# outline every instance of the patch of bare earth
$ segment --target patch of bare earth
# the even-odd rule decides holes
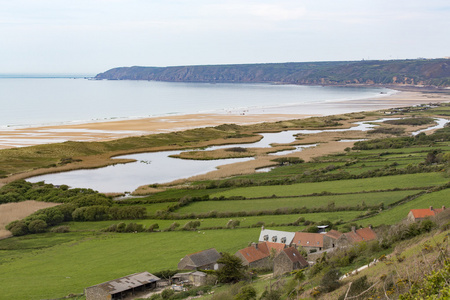
[[[41,209],[55,206],[60,204],[58,203],[41,202],[31,200],[15,203],[8,203],[0,205],[0,239],[2,239],[11,236],[11,233],[7,230],[5,228],[6,225],[13,221],[22,219]]]

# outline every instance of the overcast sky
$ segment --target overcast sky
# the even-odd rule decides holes
[[[117,66],[156,66],[279,62],[414,58],[421,57],[433,58],[450,56],[450,0],[308,0],[247,1],[185,0],[0,0],[0,73],[74,73],[95,74]]]

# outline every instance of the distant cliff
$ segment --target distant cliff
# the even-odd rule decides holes
[[[361,61],[315,62],[226,65],[210,65],[163,67],[125,67],[115,68],[99,74],[94,78],[113,80],[147,80],[180,82],[264,83],[310,84],[329,85],[364,84],[409,85],[420,85],[446,87],[450,85],[450,59],[417,59],[415,60],[395,60]]]

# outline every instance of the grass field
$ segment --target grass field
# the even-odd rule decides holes
[[[44,299],[62,297],[72,293],[82,293],[84,288],[99,283],[142,271],[154,272],[167,269],[175,269],[179,260],[187,254],[214,247],[219,251],[224,251],[234,253],[239,249],[247,246],[249,242],[255,240],[259,235],[260,228],[206,231],[200,234],[196,232],[179,232],[124,234],[92,234],[73,241],[55,245],[51,247],[30,251],[24,251],[19,237],[2,242],[2,247],[15,240],[16,250],[10,248],[6,255],[4,250],[0,251],[2,260],[0,278],[2,289],[1,299]],[[44,243],[52,243],[58,235],[44,234],[35,236],[33,240],[40,240]],[[27,289],[22,285],[27,281]]]
[[[374,193],[354,194],[342,195],[284,198],[274,198],[243,200],[230,200],[208,201],[195,202],[187,206],[182,207],[175,212],[183,214],[190,213],[203,213],[208,212],[212,209],[219,212],[257,211],[266,210],[273,210],[286,207],[295,208],[308,207],[306,208],[325,207],[334,201],[336,207],[351,206],[361,205],[363,202],[367,205],[377,205],[381,203],[388,205],[402,199],[407,196],[417,193],[417,190],[412,191],[407,191],[382,192]]]
[[[411,209],[415,209],[428,208],[432,206],[435,208],[440,208],[444,206],[448,208],[450,205],[450,189],[445,189],[437,192],[426,194],[415,199],[400,206],[398,206],[386,211],[379,215],[359,221],[358,220],[358,224],[365,226],[369,224],[376,226],[383,224],[394,224],[406,218],[407,215]]]
[[[448,182],[448,178],[443,177],[441,173],[422,173],[420,174],[412,174],[380,177],[361,179],[320,182],[292,184],[292,185],[263,186],[253,187],[237,188],[217,193],[212,194],[211,197],[218,197],[223,196],[228,197],[237,196],[241,196],[249,198],[258,197],[267,197],[268,195],[285,196],[306,195],[324,192],[339,193],[354,192],[384,190],[400,188],[426,187],[439,185]]]

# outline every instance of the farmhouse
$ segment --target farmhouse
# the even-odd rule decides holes
[[[217,259],[221,258],[221,254],[214,248],[209,249],[187,255],[183,258],[182,258],[178,264],[178,269],[183,270],[215,270],[219,269],[219,265],[217,263]]]
[[[358,242],[375,240],[377,237],[376,233],[373,231],[371,227],[363,228],[356,230],[357,229],[353,226],[350,232],[344,233],[338,238],[336,242],[338,247],[345,247],[351,244],[357,243]]]
[[[291,245],[297,247],[301,246],[302,247],[308,252],[314,252],[323,250],[324,245],[324,234],[317,233],[299,232],[295,232],[294,238]]]
[[[283,249],[275,258],[274,261],[274,276],[278,276],[291,271],[298,269],[302,269],[308,267],[308,263],[304,257],[298,252],[298,250],[293,247]]]
[[[431,206],[427,209],[411,209],[409,213],[408,212],[407,220],[410,222],[414,222],[422,220],[429,217],[433,217],[435,216],[446,209],[443,205],[441,209],[435,209]]]
[[[286,247],[285,244],[268,242],[261,242],[257,244],[253,242],[251,246],[242,249],[237,251],[235,255],[240,258],[244,266],[248,266],[252,268],[272,268],[272,263],[270,259],[271,254],[277,254]]]
[[[284,244],[288,246],[291,245],[295,235],[295,233],[291,232],[280,231],[274,230],[265,229],[263,225],[260,233],[259,242],[268,242],[279,243]]]
[[[335,248],[337,244],[337,240],[341,237],[343,233],[340,232],[335,230],[331,230],[326,233],[325,232],[323,244],[325,249]]]
[[[109,300],[122,299],[130,295],[134,295],[136,292],[140,292],[155,288],[157,287],[157,283],[160,279],[153,275],[148,272],[141,272],[143,273],[138,273],[110,281],[86,288],[85,291],[86,300]]]

